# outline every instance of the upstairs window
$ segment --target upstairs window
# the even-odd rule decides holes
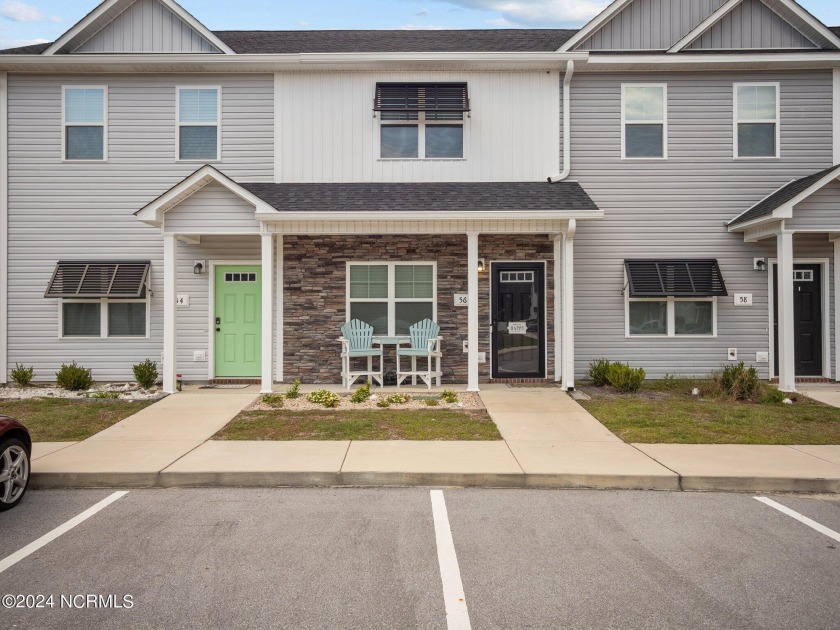
[[[201,88],[178,88],[178,160],[206,162],[219,160],[221,151],[220,124],[220,88],[199,87]]]
[[[380,159],[462,159],[464,155],[464,117],[470,110],[466,83],[431,83],[423,84],[377,83],[374,110],[380,120]]]
[[[779,158],[780,133],[779,84],[774,83],[734,84],[734,154],[736,158]]]
[[[103,161],[107,159],[106,127],[107,123],[107,89],[103,87],[80,87],[63,87],[63,158],[68,161]]]
[[[667,159],[667,85],[625,84],[622,87],[622,158],[627,159]]]

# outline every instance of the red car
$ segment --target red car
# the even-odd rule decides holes
[[[4,511],[15,507],[22,499],[28,487],[31,468],[30,464],[32,441],[29,433],[25,426],[16,420],[0,414],[0,511]]]

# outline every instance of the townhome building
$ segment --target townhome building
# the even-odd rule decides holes
[[[557,382],[570,390],[599,356],[645,368],[649,377],[708,374],[727,362],[744,361],[789,392],[801,378],[840,379],[840,142],[840,28],[828,28],[793,0],[616,0],[580,30],[548,29],[448,31],[212,31],[172,0],[106,0],[53,43],[0,51],[0,382],[15,364],[34,365],[38,380],[51,380],[61,364],[76,360],[100,380],[130,379],[132,365],[150,357],[161,364],[164,390],[174,393],[177,381],[257,380],[264,390],[299,377],[305,383],[341,383],[340,328],[354,318],[372,325],[392,370],[395,343],[417,322],[429,319],[440,325],[442,380],[477,390],[488,381]]]

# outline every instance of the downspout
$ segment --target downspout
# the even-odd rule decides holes
[[[548,183],[555,183],[564,180],[569,176],[571,169],[571,157],[570,153],[571,143],[571,133],[570,88],[572,79],[574,72],[574,62],[570,59],[567,63],[565,76],[563,82],[563,170],[561,174],[555,177],[548,177]]]

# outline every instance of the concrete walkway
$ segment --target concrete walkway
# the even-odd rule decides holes
[[[513,388],[493,384],[482,388],[481,397],[505,440],[496,442],[322,441],[259,442],[213,441],[209,439],[258,396],[257,387],[240,390],[189,390],[161,401],[82,443],[37,444],[33,460],[33,483],[39,487],[320,486],[403,485],[694,490],[840,492],[840,446],[630,445],[621,441],[563,391],[553,388]]]

